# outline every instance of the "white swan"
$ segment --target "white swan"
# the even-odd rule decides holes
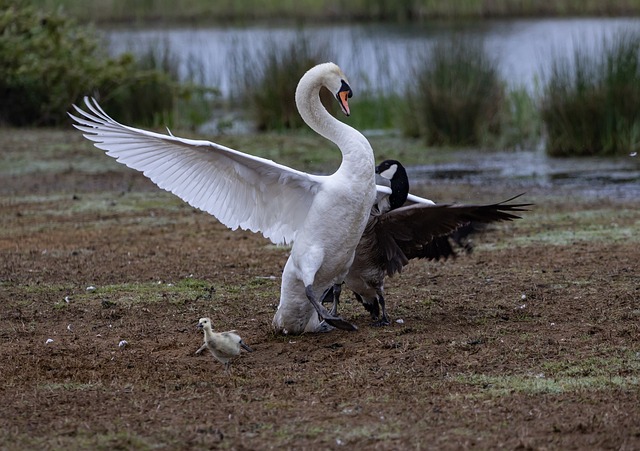
[[[295,101],[302,118],[313,130],[333,142],[340,148],[343,158],[339,169],[331,176],[316,176],[292,169],[269,160],[242,153],[209,141],[185,139],[147,131],[123,125],[110,118],[94,100],[84,99],[89,113],[73,105],[80,116],[70,115],[76,122],[75,126],[99,148],[122,163],[143,173],[160,187],[173,193],[190,204],[211,214],[231,229],[241,228],[261,233],[276,244],[293,242],[290,256],[283,270],[280,302],[272,323],[277,331],[296,334],[327,329],[319,318],[336,327],[352,330],[356,327],[331,313],[318,302],[318,298],[334,285],[342,283],[354,258],[354,252],[368,219],[376,194],[373,151],[367,139],[359,132],[330,115],[320,102],[319,91],[324,86],[334,94],[344,114],[350,114],[347,98],[352,95],[347,79],[338,66],[332,63],[324,63],[310,69],[301,79],[295,92]]]

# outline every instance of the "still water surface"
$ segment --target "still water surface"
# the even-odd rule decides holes
[[[180,61],[181,75],[186,78],[191,71],[200,74],[206,85],[218,87],[226,96],[235,88],[234,79],[238,77],[237,67],[257,64],[272,45],[286,48],[302,35],[326,51],[327,58],[339,64],[348,76],[354,90],[402,89],[410,78],[411,68],[416,57],[441,39],[449,39],[453,34],[484,41],[487,51],[497,62],[503,76],[511,85],[524,86],[533,91],[540,85],[540,78],[555,55],[571,55],[576,45],[595,51],[604,39],[610,38],[623,29],[640,32],[640,18],[581,18],[577,19],[530,19],[477,21],[453,24],[449,23],[436,23],[404,25],[375,24],[371,25],[307,26],[303,28],[256,26],[247,27],[149,28],[132,30],[124,29],[103,29],[108,40],[110,51],[114,54],[130,51],[143,54],[150,48],[168,48]]]

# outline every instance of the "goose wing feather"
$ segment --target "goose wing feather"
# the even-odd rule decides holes
[[[120,124],[105,113],[95,99],[85,98],[86,111],[74,105],[78,115],[68,114],[77,123],[73,125],[98,147],[127,166],[142,172],[161,188],[171,192],[193,206],[213,215],[223,224],[234,230],[238,228],[259,232],[276,244],[289,243],[295,240],[296,230],[302,227],[314,197],[326,177],[304,173],[266,159],[246,154],[209,141],[186,139],[152,132]]]
[[[369,225],[374,229],[374,235],[379,253],[378,258],[383,261],[388,275],[400,272],[410,259],[417,258],[438,258],[443,252],[446,256],[451,255],[450,249],[438,248],[444,243],[438,239],[471,222],[487,223],[498,221],[509,221],[521,218],[514,213],[525,211],[530,204],[506,204],[518,196],[503,202],[485,205],[435,205],[415,204],[390,211],[385,214],[373,217]]]

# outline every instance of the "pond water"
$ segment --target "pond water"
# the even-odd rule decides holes
[[[455,34],[483,41],[489,54],[496,59],[504,79],[513,85],[535,90],[542,75],[555,55],[571,55],[576,45],[595,50],[602,42],[622,30],[640,31],[640,20],[636,18],[581,18],[577,19],[537,19],[491,20],[456,23],[437,23],[393,25],[385,24],[364,25],[308,26],[301,28],[290,26],[215,27],[122,29],[103,29],[113,55],[128,51],[143,53],[149,49],[168,48],[179,60],[180,73],[184,77],[196,73],[206,85],[218,87],[227,96],[234,88],[234,79],[239,76],[240,66],[248,67],[259,62],[270,46],[288,47],[290,43],[304,35],[312,43],[324,49],[328,59],[338,63],[348,76],[355,91],[387,89],[401,89],[410,78],[412,64],[419,54],[439,40],[448,39]]]
[[[480,186],[498,182],[512,186],[515,192],[522,192],[535,188],[552,188],[568,195],[579,193],[591,197],[636,200],[640,198],[640,156],[636,153],[632,153],[627,156],[614,158],[594,157],[554,158],[547,156],[543,149],[538,150],[509,152],[492,152],[472,150],[452,152],[450,161],[436,164],[408,167],[408,174],[413,183],[417,184],[429,181],[458,182]]]
[[[246,27],[223,27],[119,29],[103,29],[113,55],[127,51],[142,54],[152,49],[167,49],[178,59],[181,77],[196,73],[198,81],[217,88],[227,97],[236,87],[234,80],[242,75],[241,71],[258,63],[272,45],[286,47],[303,35],[313,44],[326,49],[327,59],[338,63],[346,73],[355,92],[395,89],[400,91],[410,79],[412,65],[419,54],[439,40],[458,34],[483,41],[489,54],[496,59],[503,77],[511,86],[523,86],[533,92],[540,88],[541,78],[555,56],[570,56],[577,45],[595,52],[602,41],[626,30],[640,32],[640,20],[624,18],[493,20],[459,23],[432,23],[417,25],[368,25],[308,26],[304,28],[256,26]],[[640,158],[636,155],[613,159],[601,158],[578,158],[566,159],[550,158],[540,150],[509,153],[462,152],[456,162],[411,168],[411,178],[417,182],[428,179],[458,180],[470,183],[485,184],[497,179],[506,179],[524,189],[533,186],[556,186],[600,196],[640,198]]]

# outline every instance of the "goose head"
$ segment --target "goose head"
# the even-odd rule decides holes
[[[409,182],[407,173],[403,165],[398,160],[385,160],[376,167],[375,172],[382,177],[389,180],[390,186],[392,193],[389,197],[390,208],[395,209],[401,207],[406,202],[409,191]]]

